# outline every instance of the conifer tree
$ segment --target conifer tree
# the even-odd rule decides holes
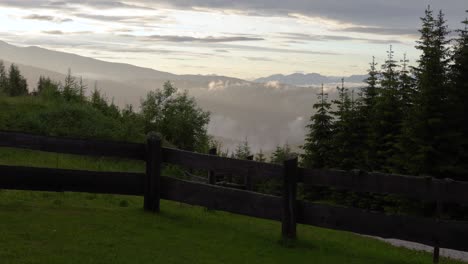
[[[234,153],[233,154],[235,158],[240,159],[248,159],[246,158],[252,155],[250,147],[246,138],[243,142],[238,145]]]
[[[403,114],[407,114],[411,108],[414,102],[414,98],[416,94],[415,85],[415,80],[408,68],[408,64],[409,60],[407,59],[406,52],[400,62],[402,62],[402,68],[399,74],[399,84],[398,91],[401,109]]]
[[[344,79],[342,79],[341,87],[337,87],[338,91],[338,99],[332,101],[336,106],[336,111],[331,112],[335,119],[333,127],[333,133],[332,142],[334,157],[333,163],[335,167],[343,169],[354,169],[355,165],[355,158],[353,155],[353,139],[349,137],[352,133],[352,102],[349,95],[349,90],[344,85]]]
[[[40,76],[36,89],[37,94],[42,96],[51,97],[57,97],[60,95],[59,88],[59,84],[58,84],[53,81],[48,77]]]
[[[85,95],[87,87],[86,84],[83,83],[83,79],[84,78],[80,77],[80,80],[78,84],[79,94],[79,98],[81,102],[84,102],[86,100],[86,96]]]
[[[393,164],[392,159],[398,153],[397,148],[398,138],[401,131],[402,114],[401,109],[398,90],[400,85],[399,82],[399,75],[397,69],[398,65],[394,59],[394,52],[391,45],[388,53],[387,59],[382,66],[382,75],[380,83],[381,87],[379,96],[376,102],[374,112],[375,118],[379,121],[375,128],[376,161],[374,170],[385,171],[392,171]]]
[[[304,146],[303,147],[305,153],[302,157],[304,166],[314,168],[324,168],[332,166],[333,151],[332,142],[332,119],[330,112],[331,105],[328,101],[328,94],[324,93],[324,87],[322,83],[321,91],[318,95],[318,101],[312,107],[317,110],[315,114],[311,116],[309,125],[307,127],[309,131],[306,137]]]
[[[369,77],[365,80],[366,86],[361,89],[361,96],[360,103],[358,106],[359,115],[361,119],[362,131],[360,138],[364,146],[362,155],[364,160],[363,169],[368,170],[373,170],[376,166],[376,128],[378,124],[378,121],[375,116],[375,108],[380,88],[378,86],[380,72],[377,69],[377,64],[373,55],[368,72]]]
[[[450,71],[450,80],[451,78],[448,102],[450,109],[449,116],[451,121],[450,125],[452,144],[454,150],[453,169],[453,177],[463,180],[467,180],[468,170],[468,109],[467,105],[468,99],[468,17],[462,22],[463,26],[462,30],[458,30],[458,37],[454,46],[453,61]]]
[[[0,60],[0,94],[3,93],[7,94],[8,82],[9,84],[7,73],[6,73],[4,64],[2,60]]]
[[[272,155],[270,161],[272,163],[278,164],[282,164],[285,161],[298,155],[292,151],[288,143],[287,143],[282,147],[278,145]]]
[[[10,67],[8,77],[8,83],[7,87],[6,92],[9,96],[18,96],[27,95],[28,93],[28,89],[26,80],[21,74],[18,68],[15,64],[11,64]]]
[[[266,162],[266,159],[265,154],[264,154],[262,149],[260,149],[260,151],[256,154],[255,159],[255,161],[262,162]]]
[[[404,173],[433,175],[435,177],[444,177],[448,176],[445,167],[449,162],[450,157],[449,150],[449,138],[447,122],[448,118],[447,113],[447,82],[448,76],[447,71],[449,63],[448,59],[449,55],[447,46],[448,42],[446,38],[449,32],[445,23],[444,14],[440,11],[436,19],[432,11],[429,6],[425,12],[425,16],[421,19],[422,23],[421,36],[417,44],[416,48],[422,52],[415,70],[416,84],[417,94],[409,116],[405,122],[403,138],[404,144],[399,144],[402,149],[402,160],[400,165],[405,169]]]
[[[64,83],[62,90],[62,94],[66,101],[78,101],[80,98],[80,90],[77,82],[76,77],[72,76],[71,69],[68,69],[68,72],[65,78]]]

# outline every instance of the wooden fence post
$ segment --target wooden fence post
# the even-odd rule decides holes
[[[212,170],[210,170],[208,174],[208,183],[212,185],[215,185],[216,183],[216,176],[214,171]],[[215,148],[213,148],[209,150],[209,155],[215,155],[216,157],[217,153],[217,149]]]
[[[443,203],[441,200],[442,195],[445,190],[445,181],[439,183],[437,190],[436,212],[436,218],[438,223],[441,219],[443,211]],[[440,260],[440,249],[439,245],[440,245],[439,237],[437,235],[433,252],[433,262],[434,264],[438,264]]]
[[[295,239],[296,237],[297,206],[296,199],[297,185],[298,160],[296,156],[295,158],[287,160],[283,162],[284,167],[283,176],[283,204],[282,227],[282,239]]]
[[[147,139],[147,143],[146,170],[144,192],[144,211],[156,212],[160,212],[160,190],[161,186],[160,182],[162,162],[162,145],[161,138],[158,134],[154,133],[149,133]]]
[[[252,168],[248,168],[247,171],[247,172],[244,178],[245,189],[249,191],[252,191],[253,189],[252,177],[251,172]],[[247,160],[253,161],[254,160],[254,156],[252,155],[247,157]]]

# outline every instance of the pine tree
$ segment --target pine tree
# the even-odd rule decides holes
[[[335,119],[333,127],[333,133],[332,142],[334,157],[333,166],[342,169],[354,169],[356,166],[355,158],[353,155],[353,139],[349,136],[353,133],[352,128],[352,117],[353,113],[352,108],[352,102],[349,95],[349,91],[344,85],[344,79],[342,79],[341,87],[337,87],[338,91],[338,99],[332,101],[336,106],[336,111],[331,112]]]
[[[76,80],[76,77],[72,76],[71,69],[68,69],[68,72],[65,78],[63,87],[62,92],[63,97],[68,101],[78,101],[80,98],[80,92],[78,84]]]
[[[287,143],[282,147],[278,145],[272,155],[270,161],[272,163],[278,164],[282,164],[285,161],[298,155],[296,154],[298,153],[294,153],[291,149],[289,145]]]
[[[4,64],[2,60],[0,60],[0,94],[4,93],[6,94],[7,92],[9,80],[8,79],[7,73],[6,73]]]
[[[318,95],[318,102],[313,105],[313,108],[316,109],[316,113],[311,116],[309,125],[307,127],[309,131],[306,137],[304,146],[303,147],[305,153],[302,157],[304,166],[314,168],[324,168],[332,166],[333,151],[332,142],[332,118],[329,112],[330,112],[331,105],[328,101],[328,94],[324,93],[324,87],[322,83],[321,91]]]
[[[364,160],[363,169],[368,170],[373,170],[376,166],[377,162],[376,157],[376,146],[377,142],[375,133],[378,122],[375,116],[375,107],[380,89],[378,86],[380,72],[377,69],[377,64],[373,55],[368,72],[369,77],[365,80],[366,86],[361,89],[361,101],[357,108],[361,119],[362,131],[360,138],[364,146],[362,155]]]
[[[379,96],[376,101],[374,117],[378,120],[378,124],[375,127],[376,162],[373,169],[381,171],[392,171],[393,163],[393,157],[398,153],[397,148],[398,138],[400,134],[401,130],[402,115],[398,91],[400,86],[399,81],[399,75],[397,69],[398,65],[394,59],[394,52],[391,45],[390,47],[387,58],[387,59],[382,66],[382,75],[380,83],[381,87]]]
[[[243,142],[238,145],[234,153],[233,154],[235,158],[240,159],[246,159],[252,155],[250,147],[246,138]]]
[[[415,85],[415,80],[414,78],[408,69],[408,64],[409,60],[407,58],[405,52],[403,59],[399,62],[402,62],[402,68],[399,74],[399,85],[398,89],[399,99],[400,100],[403,114],[407,114],[411,108],[414,103],[414,98],[416,94]]]
[[[97,83],[95,81],[94,89],[91,95],[91,102],[90,102],[93,107],[99,110],[104,113],[108,112],[107,111],[108,106],[107,101],[104,97],[100,92],[97,87]]]
[[[449,117],[447,115],[447,82],[448,76],[447,71],[449,63],[448,59],[449,55],[447,46],[448,42],[446,38],[449,32],[445,23],[444,15],[441,11],[436,19],[434,18],[433,11],[428,7],[425,12],[425,16],[421,19],[422,23],[421,36],[417,44],[416,48],[422,52],[415,70],[416,84],[417,94],[409,116],[405,122],[403,138],[403,143],[399,144],[404,154],[401,161],[406,173],[431,175],[435,177],[444,177],[448,176],[445,166],[450,163],[449,141],[448,126],[447,121]]]
[[[86,95],[85,95],[87,87],[83,82],[82,76],[81,78],[80,76],[80,80],[78,84],[79,95],[79,99],[82,103],[83,102],[86,100]]]
[[[26,80],[21,74],[18,68],[15,64],[11,64],[10,67],[8,77],[8,83],[6,91],[7,95],[12,96],[18,96],[27,95],[28,93],[28,89]]]
[[[450,124],[452,146],[455,151],[452,165],[453,177],[458,179],[467,180],[468,170],[468,109],[467,105],[468,99],[468,18],[462,22],[464,28],[458,31],[458,37],[454,46],[454,51],[452,59],[453,63],[450,70],[450,87],[448,99],[448,104],[450,108],[449,116],[451,121]]]
[[[59,84],[54,82],[48,77],[40,76],[36,89],[36,93],[39,95],[49,97],[58,97],[60,94],[59,88]]]
[[[262,149],[260,149],[260,150],[255,157],[255,161],[260,162],[266,162],[266,158],[264,154]]]

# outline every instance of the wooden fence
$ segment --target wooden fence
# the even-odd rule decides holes
[[[155,135],[150,135],[146,144],[121,143],[105,141],[72,139],[39,136],[20,133],[0,132],[0,147],[24,148],[41,151],[93,156],[106,156],[146,161],[146,173],[101,172],[9,166],[0,166],[0,189],[36,190],[45,191],[67,191],[137,195],[144,196],[144,210],[159,212],[159,199],[171,200],[249,216],[281,221],[283,238],[296,238],[296,224],[299,223],[381,237],[407,240],[433,246],[468,251],[468,222],[396,215],[389,215],[352,208],[337,207],[296,200],[297,183],[331,187],[359,192],[367,192],[389,194],[396,194],[427,201],[435,201],[439,204],[446,202],[468,205],[468,183],[449,180],[440,180],[428,177],[419,177],[374,173],[322,170],[299,168],[296,159],[285,161],[283,165],[264,163],[248,160],[240,160],[162,147],[160,139]],[[229,172],[239,175],[248,175],[249,181],[277,178],[283,182],[283,197],[273,196],[250,191],[227,188],[214,185],[214,174],[218,171]],[[201,169],[210,171],[207,184],[187,181],[160,175],[163,163],[173,164],[195,169]]]

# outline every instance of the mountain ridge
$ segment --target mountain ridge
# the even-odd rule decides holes
[[[308,74],[300,73],[294,73],[289,75],[279,74],[274,74],[267,77],[258,78],[253,81],[259,83],[277,82],[285,84],[299,86],[316,85],[333,83],[337,83],[341,82],[341,79],[344,78],[344,81],[350,83],[362,83],[367,77],[367,75],[353,75],[345,77],[332,76],[328,76],[322,75],[318,73],[306,73]]]

